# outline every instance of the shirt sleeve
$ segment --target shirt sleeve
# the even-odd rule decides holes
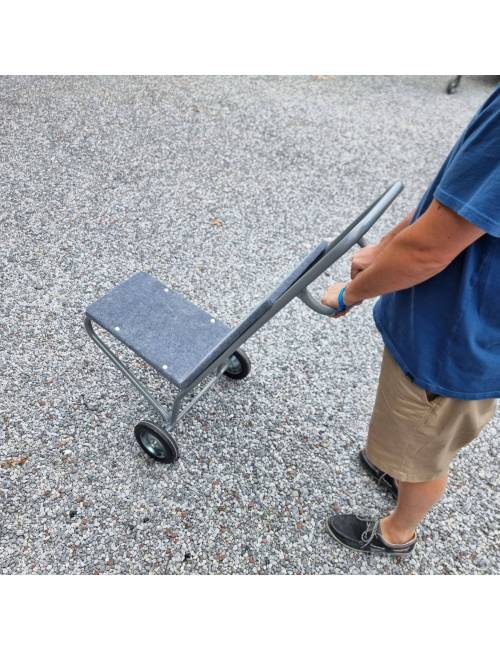
[[[497,101],[489,105],[485,113],[478,115],[468,129],[464,140],[456,153],[449,162],[434,192],[434,198],[467,220],[493,236],[500,237],[500,95]]]

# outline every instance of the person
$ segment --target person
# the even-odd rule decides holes
[[[374,308],[374,319],[385,345],[375,404],[369,426],[366,447],[359,452],[363,467],[398,500],[396,507],[388,516],[372,518],[351,513],[332,515],[326,520],[327,531],[339,543],[360,551],[400,556],[412,553],[417,540],[417,526],[445,492],[450,462],[460,449],[474,439],[495,413],[497,399],[500,395],[500,84],[475,115],[453,148],[413,214],[409,215],[377,244],[363,248],[352,259],[351,282],[337,282],[328,288],[322,299],[323,304],[340,310],[335,317],[347,317],[352,308],[369,298],[381,296]]]

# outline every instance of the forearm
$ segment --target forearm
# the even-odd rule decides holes
[[[443,270],[448,263],[421,248],[411,235],[411,228],[404,227],[388,241],[369,267],[357,275],[346,287],[344,297],[346,304],[354,304],[373,297],[412,287],[432,277]]]
[[[380,251],[384,248],[399,234],[410,225],[414,214],[414,210],[408,214],[406,218],[404,219],[398,224],[390,231],[384,235],[376,245]]]
[[[397,227],[397,232],[392,231],[381,248],[371,255],[367,265],[358,264],[357,272],[352,275],[353,279],[348,284],[339,282],[329,287],[322,299],[322,303],[333,308],[339,308],[339,292],[344,289],[343,297],[344,303],[348,306],[359,303],[366,299],[412,287],[425,281],[444,270],[464,250],[485,234],[485,231],[465,219],[434,199],[423,215],[410,225],[411,215]],[[348,311],[344,310],[336,316],[344,315]]]

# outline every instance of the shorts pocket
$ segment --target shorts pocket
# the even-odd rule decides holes
[[[424,390],[415,384],[412,379],[405,374],[390,354],[387,348],[385,348],[381,373],[378,390],[378,398],[385,413],[390,413],[399,426],[406,426],[410,430],[415,430],[427,419],[433,406],[428,400]]]
[[[430,402],[434,401],[438,396],[438,395],[429,391],[425,390],[426,398],[427,396],[427,401]]]

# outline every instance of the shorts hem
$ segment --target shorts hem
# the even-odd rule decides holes
[[[383,457],[378,457],[377,454],[367,448],[366,451],[369,461],[382,471],[398,481],[413,483],[427,482],[440,478],[448,471],[449,467],[447,467],[439,471],[431,473],[426,473],[426,472],[402,470],[384,461]]]

